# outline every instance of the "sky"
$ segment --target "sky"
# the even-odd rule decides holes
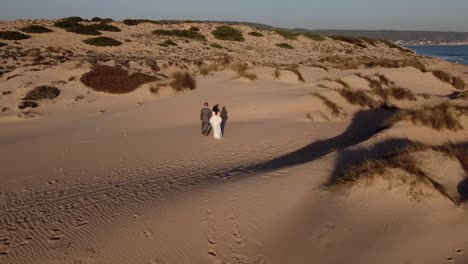
[[[376,30],[421,30],[444,31],[461,31],[468,32],[468,0],[309,0],[175,0],[169,1],[155,0],[8,0],[0,0],[0,20],[8,20],[42,18],[58,18],[70,16],[80,16],[84,18],[101,17],[108,17],[118,20],[130,18],[198,20],[224,20],[262,23],[278,27],[316,29],[353,29]]]

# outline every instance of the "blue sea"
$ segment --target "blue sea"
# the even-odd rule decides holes
[[[441,46],[411,46],[407,47],[418,53],[417,54],[441,58],[450,61],[468,65],[468,45],[451,46],[449,45],[443,45]]]

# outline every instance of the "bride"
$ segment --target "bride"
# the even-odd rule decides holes
[[[220,113],[218,108],[216,108],[213,110],[213,114],[209,121],[213,129],[213,135],[215,139],[222,139],[222,133],[221,128],[222,118],[220,117]]]

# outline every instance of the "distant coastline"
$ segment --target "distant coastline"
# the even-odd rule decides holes
[[[416,45],[406,46],[410,49],[416,52],[417,54],[427,56],[434,57],[446,60],[451,62],[463,64],[468,65],[468,43],[463,44],[459,43],[457,45],[451,44],[429,45]]]
[[[399,44],[406,47],[415,46],[468,46],[468,42],[456,42],[454,43],[440,43],[422,44]]]

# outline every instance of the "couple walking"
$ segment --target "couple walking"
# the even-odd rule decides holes
[[[202,125],[202,134],[206,136],[210,134],[211,130],[213,130],[213,137],[216,139],[222,139],[225,125],[227,120],[227,111],[225,107],[220,111],[218,103],[215,105],[212,110],[209,108],[209,104],[205,103],[203,108],[201,109],[200,118]]]

